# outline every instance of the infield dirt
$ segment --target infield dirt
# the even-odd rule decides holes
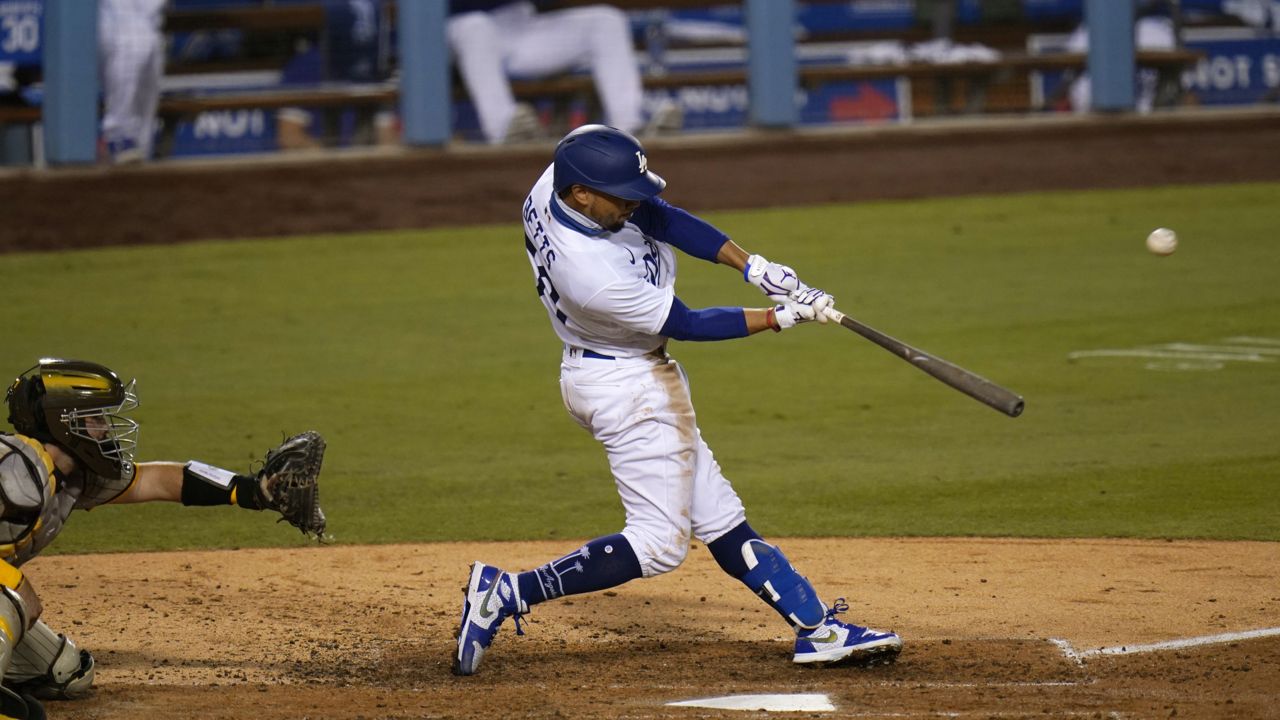
[[[787,539],[782,544],[827,600],[848,596],[849,620],[897,630],[907,645],[894,666],[807,668],[790,663],[790,630],[780,618],[720,570],[700,544],[679,571],[603,593],[564,599],[535,607],[522,637],[506,624],[476,676],[451,676],[450,661],[469,561],[479,558],[514,569],[529,568],[573,548],[565,542],[362,546],[42,557],[25,567],[46,599],[46,620],[96,654],[98,687],[88,699],[50,703],[50,717],[82,720],[126,718],[264,718],[587,717],[655,718],[760,717],[757,713],[666,707],[667,702],[732,694],[826,692],[838,709],[825,717],[1029,716],[1266,718],[1280,713],[1280,637],[1076,661],[1050,640],[1067,640],[1078,652],[1280,626],[1280,569],[1275,544],[1247,542],[965,539]]]

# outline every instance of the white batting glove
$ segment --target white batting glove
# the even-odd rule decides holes
[[[791,299],[792,293],[808,289],[808,286],[801,282],[793,269],[787,266],[771,262],[759,255],[750,255],[744,274],[745,280],[758,288],[771,299],[778,303],[784,303]]]
[[[828,318],[826,310],[834,306],[834,297],[818,288],[808,288],[790,293],[790,300],[795,304],[811,307],[815,314],[815,319],[820,323],[828,323]]]
[[[770,317],[770,323],[775,333],[815,319],[815,311],[812,305],[806,305],[788,300],[771,310]]]

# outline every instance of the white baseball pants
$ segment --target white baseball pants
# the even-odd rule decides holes
[[[560,381],[563,399],[571,416],[603,444],[627,518],[622,532],[634,549],[646,578],[678,568],[687,553],[691,535],[708,544],[745,521],[743,504],[722,472],[697,427],[687,376],[679,364],[661,351],[643,357],[606,360],[582,356],[581,349],[569,348],[563,356]]]
[[[485,138],[491,143],[501,142],[517,107],[508,78],[536,78],[584,67],[590,70],[609,125],[633,133],[642,127],[642,85],[627,18],[624,12],[609,6],[590,6],[538,13],[531,2],[516,2],[489,12],[467,12],[448,19],[446,33],[460,73],[477,110]]]
[[[162,29],[164,0],[100,0],[98,19],[99,43],[104,94],[103,135],[108,142],[133,141],[145,157],[150,157],[164,65],[164,41]]]

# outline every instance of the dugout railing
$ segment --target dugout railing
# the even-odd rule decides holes
[[[954,37],[957,42],[979,42],[1002,48],[999,58],[983,62],[882,64],[815,63],[799,65],[798,78],[802,88],[843,81],[858,82],[895,79],[922,84],[959,81],[965,86],[960,112],[968,113],[1033,111],[1028,93],[1019,93],[1023,103],[988,103],[988,90],[1001,85],[1025,86],[1030,73],[1049,71],[1083,72],[1088,60],[1083,54],[1033,55],[1010,47],[1024,46],[1030,32],[1064,30],[1059,26],[1040,26],[1024,22],[981,26],[957,26]],[[324,83],[301,87],[282,86],[249,90],[194,92],[165,92],[158,111],[166,131],[156,148],[162,156],[172,144],[172,130],[181,122],[206,112],[304,107],[332,113],[352,109],[365,119],[378,109],[393,108],[400,98],[395,82],[376,83]],[[170,10],[166,15],[166,33],[232,29],[258,38],[277,36],[286,40],[273,55],[199,63],[171,63],[166,69],[166,76],[247,71],[277,67],[286,60],[288,39],[307,36],[324,43],[325,10],[320,3],[292,3],[192,10]],[[540,80],[513,81],[513,92],[522,100],[596,101],[590,76],[572,73]],[[746,68],[646,72],[642,79],[647,89],[674,89],[699,86],[740,86],[747,83]],[[1200,59],[1201,53],[1184,50],[1136,52],[1137,65],[1156,69],[1175,83],[1182,72]],[[614,4],[631,12],[706,6],[706,0],[616,0]],[[928,31],[919,27],[897,33],[865,32],[811,38],[805,41],[865,41],[888,37],[924,40]],[[0,126],[38,123],[39,109],[0,107]],[[916,103],[916,115],[955,112],[943,107],[922,108]],[[394,18],[395,2],[383,5],[389,17]],[[586,4],[592,0],[565,0],[564,5]],[[464,96],[455,82],[454,99]],[[641,47],[647,57],[659,50]]]

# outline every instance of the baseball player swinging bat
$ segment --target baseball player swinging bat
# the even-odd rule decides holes
[[[825,311],[829,319],[860,335],[908,362],[917,368],[955,389],[1011,417],[1018,417],[1024,409],[1024,401],[1022,397],[971,372],[913,347],[864,324],[838,311],[829,306]]]

